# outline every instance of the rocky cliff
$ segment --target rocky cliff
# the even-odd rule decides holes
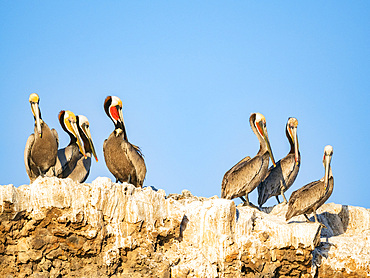
[[[0,186],[0,277],[284,277],[370,277],[370,211],[363,208],[326,203],[318,212],[320,221],[326,225],[327,229],[317,224],[305,223],[304,217],[295,217],[288,224],[284,219],[287,206],[282,204],[261,211],[247,207],[236,207],[234,202],[214,197],[210,198],[194,197],[185,189],[182,194],[171,194],[167,196],[164,191],[151,188],[135,188],[129,184],[117,184],[106,178],[98,178],[90,184],[78,184],[69,179],[47,178],[38,178],[34,183],[16,188],[11,185]]]

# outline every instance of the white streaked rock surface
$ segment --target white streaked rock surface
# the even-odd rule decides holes
[[[319,220],[329,228],[321,230],[320,224],[306,223],[303,216],[295,217],[286,224],[285,215],[288,205],[281,204],[271,208],[264,209],[267,213],[248,207],[236,207],[234,202],[215,197],[209,198],[195,197],[185,189],[182,195],[172,194],[167,198],[163,190],[156,191],[149,187],[137,188],[129,184],[117,184],[106,178],[98,178],[90,184],[78,184],[69,179],[39,178],[30,185],[23,185],[18,188],[8,185],[0,187],[0,211],[3,218],[3,235],[9,239],[0,243],[0,256],[4,256],[3,270],[0,262],[0,274],[12,273],[18,270],[9,267],[5,262],[13,263],[11,256],[20,250],[21,255],[14,260],[14,265],[31,264],[32,259],[25,255],[24,246],[30,246],[30,254],[35,254],[35,264],[47,261],[61,260],[61,266],[89,260],[89,268],[81,267],[70,271],[75,275],[85,275],[98,272],[101,277],[129,275],[137,277],[162,273],[177,277],[251,277],[283,275],[308,277],[312,274],[327,275],[338,273],[352,275],[370,272],[370,211],[363,208],[326,203],[318,212]],[[48,241],[44,244],[35,242],[39,234],[44,234]],[[21,227],[16,229],[15,221],[23,221]],[[311,269],[312,253],[315,259]],[[47,225],[41,224],[50,218]],[[44,272],[52,273],[50,268]]]

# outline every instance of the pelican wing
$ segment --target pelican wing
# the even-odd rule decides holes
[[[56,176],[60,178],[65,178],[69,176],[69,175],[73,170],[76,165],[77,161],[83,156],[79,152],[79,148],[75,145],[69,145],[65,148],[61,149],[58,150],[57,154],[57,158],[54,171],[55,175]]]
[[[249,161],[252,159],[248,156],[246,157],[241,160],[228,171],[227,170],[226,174],[230,172],[230,173],[233,172],[237,171],[241,168],[243,167],[244,163]]]
[[[52,129],[51,130],[51,131],[54,136],[57,143],[57,146],[59,146],[59,137],[57,132],[54,128]]]
[[[294,154],[289,154],[281,160],[281,168],[285,183],[284,185],[285,189],[283,190],[286,191],[292,185],[295,180],[297,176],[300,164],[298,166],[296,163]]]
[[[294,216],[306,213],[310,213],[314,209],[316,209],[316,207],[323,198],[325,197],[326,191],[324,188],[324,184],[323,180],[318,180],[320,181],[315,181],[310,183],[299,189],[293,192],[289,200],[288,209],[286,216],[287,220]]]
[[[281,165],[281,160],[276,163],[276,167],[270,167],[263,182],[260,183],[257,188],[258,192],[258,202],[259,206],[262,206],[271,196],[275,196],[279,194],[280,190],[280,181],[284,181],[282,168]]]
[[[263,182],[258,186],[258,203],[260,207],[271,197],[280,195],[282,186],[284,188],[284,192],[291,186],[295,179],[297,175],[298,171],[298,167],[295,162],[294,154],[288,154],[287,156],[280,160],[276,163],[276,167],[270,167]]]
[[[258,156],[253,158],[247,157],[240,161],[227,172],[225,174],[223,180],[222,185],[221,198],[231,199],[245,195],[246,188],[253,179],[258,175],[261,170],[261,167],[263,163],[262,157]]]
[[[91,154],[89,153],[87,153],[87,158],[86,158],[81,154],[74,168],[68,176],[68,178],[72,178],[71,179],[80,183],[86,182],[85,181],[89,175],[91,164]]]
[[[144,156],[141,151],[140,147],[139,147],[135,145],[130,143],[131,145],[136,151],[140,156],[144,157]]]
[[[232,173],[239,170],[244,164],[242,163],[247,162],[252,159],[248,156],[241,160],[235,165],[225,173],[223,178],[222,185],[222,191],[223,191],[226,184],[231,173]]]
[[[37,178],[37,176],[31,169],[30,162],[31,150],[35,140],[35,138],[34,134],[31,134],[28,138],[26,144],[24,154],[24,160],[26,171],[29,177],[31,182],[35,179]]]
[[[146,166],[140,150],[137,146],[133,145],[126,141],[122,141],[122,147],[124,151],[126,154],[127,158],[133,166],[135,171],[138,186],[142,186],[144,180],[146,175]]]

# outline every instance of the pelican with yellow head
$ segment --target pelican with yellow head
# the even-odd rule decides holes
[[[98,162],[98,160],[92,139],[90,128],[90,124],[87,118],[83,115],[78,115],[76,116],[78,131],[81,137],[86,155],[86,159],[81,152],[77,162],[71,173],[67,177],[73,179],[71,180],[77,181],[81,183],[85,182],[90,172],[92,156],[96,157],[95,158],[96,162]]]
[[[55,172],[57,177],[61,178],[65,178],[69,176],[75,167],[82,154],[83,158],[88,158],[87,157],[82,139],[78,129],[77,123],[77,119],[74,113],[68,110],[61,110],[58,116],[60,124],[62,128],[70,137],[70,141],[67,147],[58,150],[58,159],[55,168]]]
[[[29,101],[31,105],[31,110],[33,114],[35,122],[34,133],[28,137],[24,153],[24,159],[26,170],[31,182],[35,180],[39,176],[54,176],[53,168],[56,163],[58,146],[58,135],[55,129],[50,130],[47,124],[42,120],[41,113],[39,106],[40,99],[37,93],[32,93],[29,97]]]

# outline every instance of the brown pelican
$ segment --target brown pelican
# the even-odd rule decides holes
[[[256,135],[260,143],[260,148],[256,156],[252,160],[249,156],[243,159],[225,173],[222,183],[221,198],[231,199],[239,197],[244,201],[246,205],[250,205],[248,194],[258,186],[266,175],[268,169],[269,157],[275,167],[275,161],[271,149],[267,133],[265,117],[259,113],[253,113],[249,119],[252,130]],[[241,197],[246,196],[246,200]]]
[[[41,119],[41,112],[39,108],[39,96],[35,93],[31,93],[29,99],[33,116],[34,114],[35,124],[34,133],[29,136],[26,145],[24,153],[24,158],[26,170],[31,182],[35,180],[39,175],[54,176],[53,168],[56,162],[58,146],[58,135],[55,129],[50,130],[47,124]]]
[[[325,203],[332,193],[333,189],[334,181],[332,173],[330,164],[333,153],[333,149],[331,145],[327,145],[324,149],[323,163],[325,168],[325,174],[323,178],[318,181],[312,182],[297,190],[293,192],[290,198],[288,205],[288,210],[286,214],[286,219],[287,221],[293,217],[299,215],[303,214],[309,222],[310,221],[307,214],[314,213],[315,222],[318,222],[316,211],[319,207]]]
[[[283,195],[284,203],[288,203],[287,202],[284,192],[288,190],[291,186],[295,180],[299,170],[300,164],[300,156],[298,144],[297,134],[297,130],[298,122],[296,118],[289,118],[286,127],[286,135],[289,141],[290,145],[290,151],[287,156],[280,160],[276,163],[276,167],[270,167],[270,168],[263,182],[257,186],[258,192],[258,203],[260,207],[267,201],[270,197],[275,196],[279,204],[280,203],[278,195]]]
[[[117,96],[109,96],[105,99],[104,106],[105,112],[115,125],[115,129],[104,142],[103,148],[105,161],[107,166],[110,171],[116,178],[116,182],[128,182],[138,187],[142,187],[146,172],[146,166],[143,157],[139,148],[128,141],[123,118],[122,109],[122,102]]]
[[[82,183],[86,180],[89,174],[90,169],[91,165],[91,158],[93,154],[97,163],[98,160],[92,140],[91,134],[90,132],[88,119],[82,115],[76,116],[77,122],[78,131],[83,143],[86,155],[86,159],[80,151],[77,162],[71,173],[67,177],[75,181]]]
[[[85,159],[87,157],[85,151],[80,134],[78,130],[76,117],[74,113],[70,111],[66,111],[62,110],[58,115],[59,121],[64,131],[67,132],[70,137],[70,142],[68,146],[62,149],[59,149],[57,154],[58,156],[57,162],[55,166],[55,173],[57,177],[61,178],[65,178],[69,176],[72,172],[75,167],[77,162],[80,158],[81,154],[79,153],[81,152]]]

